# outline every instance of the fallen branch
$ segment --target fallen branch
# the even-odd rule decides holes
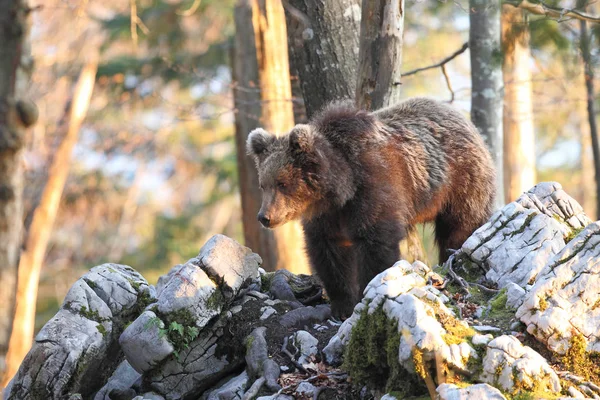
[[[468,47],[468,42],[465,42],[460,49],[455,52],[438,63],[425,67],[418,68],[414,70],[409,71],[402,74],[402,77],[410,76],[423,71],[436,68],[441,68],[450,61],[457,57],[459,55],[465,52]]]
[[[566,17],[583,21],[600,23],[600,16],[591,15],[579,10],[574,9],[551,6],[541,1],[539,2],[534,2],[526,0],[504,0],[503,3],[519,8],[523,9],[533,14],[540,15],[555,19],[560,22]]]
[[[264,384],[266,380],[264,377],[261,377],[256,380],[244,395],[243,394],[242,400],[249,400],[254,398],[258,393],[261,388]]]

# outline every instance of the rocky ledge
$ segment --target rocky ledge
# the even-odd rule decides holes
[[[58,313],[44,326],[14,379],[5,390],[5,399],[204,399],[280,399],[554,399],[581,398],[600,399],[600,223],[590,221],[578,204],[556,182],[541,183],[496,213],[442,266],[430,267],[422,263],[402,260],[372,279],[351,317],[342,323],[331,318],[329,305],[319,282],[312,276],[294,275],[284,270],[268,273],[260,268],[261,257],[226,236],[216,235],[203,246],[198,256],[171,269],[154,287],[129,266],[106,264],[93,268],[73,285]]]

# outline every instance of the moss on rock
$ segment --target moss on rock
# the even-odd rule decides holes
[[[381,306],[374,311],[369,314],[366,308],[362,313],[360,318],[354,326],[350,340],[346,347],[343,367],[356,383],[363,384],[373,388],[384,388],[387,392],[394,391],[406,395],[417,395],[427,393],[427,389],[416,374],[408,372],[398,361],[398,351],[402,334],[398,330],[396,322],[387,318]]]

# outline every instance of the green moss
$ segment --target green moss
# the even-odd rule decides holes
[[[99,332],[104,336],[105,338],[108,333],[106,329],[102,324],[98,324],[96,327]]]
[[[519,229],[512,232],[510,235],[511,238],[524,232],[526,228],[530,225],[531,221],[539,214],[535,212],[528,215],[523,223]]]
[[[548,308],[548,304],[546,299],[544,298],[540,298],[539,303],[539,309],[540,311],[544,311]]]
[[[218,287],[211,295],[207,300],[206,305],[207,308],[214,310],[220,310],[223,305],[225,301],[224,297],[220,289]]]
[[[85,318],[99,323],[104,322],[110,319],[101,317],[97,311],[88,309],[87,307],[82,305],[78,310],[73,308],[72,302],[68,302],[64,304],[64,308],[69,310],[80,315]]]
[[[581,376],[586,380],[594,382],[596,384],[600,384],[600,352],[587,352],[587,342],[584,336],[579,333],[572,336],[570,340],[570,344],[569,348],[561,360],[565,367],[570,371],[577,375]]]
[[[98,285],[94,281],[87,279],[84,278],[84,280],[90,288],[94,289],[98,287]]]
[[[476,333],[474,329],[464,324],[457,319],[451,316],[444,313],[437,313],[437,317],[443,327],[447,331],[443,338],[447,344],[459,344],[466,341],[471,339]]]
[[[567,243],[568,243],[582,232],[585,228],[573,228],[569,234],[564,238],[566,244]]]
[[[401,336],[397,328],[397,323],[389,320],[380,306],[373,313],[368,314],[366,309],[362,312],[361,317],[353,328],[350,340],[345,350],[343,367],[350,375],[355,383],[366,385],[371,388],[388,391],[396,391],[401,394],[398,398],[407,395],[420,395],[428,392],[423,382],[419,380],[418,375],[407,372],[398,362],[398,349],[400,344]]]
[[[275,274],[274,272],[268,272],[260,276],[261,280],[261,292],[265,293],[269,291],[272,283],[273,278]]]

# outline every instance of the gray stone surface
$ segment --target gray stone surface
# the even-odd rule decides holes
[[[153,368],[174,352],[174,347],[167,339],[164,322],[158,318],[154,312],[150,311],[144,311],[134,322],[129,325],[121,335],[119,339],[119,343],[130,365],[140,374]]]
[[[522,304],[524,300],[526,292],[524,288],[510,281],[506,286],[507,292],[506,291],[507,297],[506,306],[515,310],[519,308]]]
[[[495,213],[488,222],[476,231],[464,244],[457,258],[459,263],[472,271],[477,269],[484,271],[486,279],[497,284],[501,288],[506,287],[511,281],[524,289],[529,284],[533,284],[538,274],[551,258],[563,248],[566,240],[575,232],[591,222],[578,203],[564,192],[559,184],[554,182],[545,182],[537,185],[516,200]]]
[[[517,311],[516,315],[527,327],[527,331],[545,344],[553,351],[563,354],[569,348],[572,337],[576,334],[580,335],[586,340],[588,351],[600,351],[600,333],[598,329],[600,325],[600,223],[596,222],[591,224],[570,241],[562,251],[550,260],[527,295],[524,303]]]
[[[330,359],[340,359],[341,355],[333,351],[342,348],[350,339],[353,327],[360,319],[364,311],[371,315],[380,306],[386,317],[397,324],[397,328],[402,334],[398,351],[398,362],[410,373],[415,373],[413,358],[415,348],[421,352],[425,361],[433,360],[438,355],[448,368],[463,371],[468,370],[468,361],[472,358],[478,358],[475,350],[466,342],[448,345],[444,338],[447,332],[439,321],[440,318],[447,320],[454,319],[454,315],[444,304],[448,299],[436,289],[427,285],[427,280],[433,273],[427,266],[419,262],[411,264],[403,260],[373,278],[365,290],[365,297],[355,308],[352,316],[343,323],[338,332],[329,342],[326,357]],[[456,324],[467,324],[457,320]]]
[[[517,387],[526,390],[540,390],[552,393],[559,393],[561,389],[560,379],[544,358],[528,346],[523,346],[516,337],[503,335],[488,343],[485,356],[483,360],[483,371],[479,378],[484,382],[492,384],[510,393]]]
[[[294,345],[299,351],[299,355],[298,362],[303,365],[310,362],[311,357],[313,357],[317,355],[319,341],[313,336],[310,333],[303,330],[299,330],[292,337],[292,341]]]
[[[206,392],[202,395],[201,400],[228,400],[241,399],[245,391],[245,389],[248,384],[248,375],[246,371],[243,371],[242,373],[229,379],[217,388]]]
[[[94,400],[111,400],[108,395],[113,389],[122,390],[129,389],[141,376],[126,360],[121,362],[108,381],[98,392],[94,397]]]
[[[12,389],[8,396],[16,399],[29,398],[62,399],[69,393],[79,393],[88,398],[102,387],[123,359],[117,341],[123,326],[138,315],[148,301],[153,291],[142,276],[130,267],[116,264],[104,264],[93,268],[79,279],[70,289],[58,313],[40,330],[30,351],[23,362],[12,383]]]
[[[483,383],[461,388],[453,384],[442,384],[437,388],[438,400],[506,400],[506,399],[499,390],[487,384]]]
[[[231,299],[235,297],[243,286],[259,279],[258,267],[262,261],[259,256],[246,247],[242,246],[234,240],[223,235],[215,235],[202,247],[197,257],[191,259],[185,264],[176,266],[163,278],[159,279],[157,308],[161,315],[178,314],[183,312],[193,318],[197,327],[202,328],[213,318],[219,314]]]

